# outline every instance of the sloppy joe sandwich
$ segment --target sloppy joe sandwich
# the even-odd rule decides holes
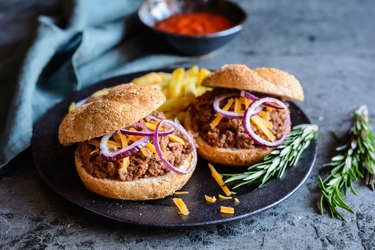
[[[116,86],[108,90],[102,95],[87,99],[85,103],[69,112],[60,124],[58,135],[60,143],[64,145],[79,143],[75,153],[75,165],[80,178],[85,186],[90,190],[104,197],[125,200],[141,200],[160,199],[172,194],[184,186],[191,176],[197,163],[197,156],[193,140],[187,131],[178,123],[165,119],[164,113],[155,111],[165,100],[164,94],[155,88],[130,83]]]
[[[224,66],[204,79],[202,85],[215,88],[196,99],[188,109],[184,121],[184,126],[194,137],[198,150],[199,155],[211,162],[231,166],[247,166],[259,162],[277,146],[283,142],[289,132],[291,127],[290,112],[286,101],[291,100],[300,101],[304,99],[303,90],[298,80],[292,75],[284,71],[273,68],[262,68],[250,69],[245,65],[233,64]]]

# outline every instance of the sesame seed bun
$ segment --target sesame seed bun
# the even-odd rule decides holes
[[[105,135],[112,131],[118,130],[134,123],[145,117],[155,110],[165,102],[165,96],[161,91],[148,86],[136,85],[131,83],[119,85],[110,89],[108,94],[97,98],[93,101],[74,109],[66,115],[60,125],[58,134],[60,143],[65,145],[88,140]]]
[[[137,180],[129,181],[121,181],[105,178],[98,178],[91,175],[87,172],[83,166],[78,147],[75,152],[75,165],[80,178],[87,189],[99,195],[109,198],[123,200],[151,200],[160,199],[173,194],[176,191],[182,188],[190,178],[194,170],[187,174],[179,174],[172,172],[172,171],[164,175],[155,177],[142,178]],[[192,152],[189,157],[185,161],[179,168],[185,170],[189,168],[192,163]]]
[[[238,64],[229,64],[224,66],[204,79],[202,85],[210,87],[232,88],[236,89],[245,90],[276,96],[287,100],[304,101],[304,95],[302,87],[297,79],[293,75],[281,70],[273,68],[263,68],[249,69],[246,65]]]

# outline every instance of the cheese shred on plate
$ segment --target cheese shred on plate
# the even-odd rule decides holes
[[[174,202],[176,206],[179,211],[179,214],[184,215],[188,215],[189,213],[189,211],[186,205],[182,199],[180,198],[173,198],[173,202]]]
[[[220,206],[220,213],[227,214],[231,215],[234,214],[234,208],[232,207]]]
[[[224,196],[220,194],[218,196],[220,201],[221,200],[229,200],[233,198],[230,196]]]
[[[225,185],[221,175],[219,174],[211,163],[208,163],[208,164],[209,169],[210,167],[211,173],[213,177],[224,192],[226,196],[231,196],[231,192],[227,186]]]
[[[205,199],[207,203],[215,203],[216,201],[216,197],[214,196],[210,197],[212,196],[209,196],[205,195]]]
[[[173,194],[176,195],[182,195],[189,194],[189,192],[187,191],[177,191]]]

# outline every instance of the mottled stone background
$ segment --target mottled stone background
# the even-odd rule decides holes
[[[375,193],[359,182],[355,187],[359,195],[349,194],[345,199],[354,210],[355,214],[344,213],[347,220],[343,221],[318,214],[317,205],[319,194],[316,183],[318,174],[325,174],[319,167],[329,159],[337,142],[331,137],[331,130],[343,137],[351,124],[352,111],[362,104],[369,104],[372,119],[375,113],[375,2],[371,0],[337,0],[333,1],[317,0],[300,1],[284,0],[237,1],[249,12],[249,20],[243,33],[229,45],[212,56],[194,61],[198,65],[213,68],[229,63],[244,63],[254,67],[273,66],[292,72],[299,78],[305,89],[306,100],[300,106],[320,128],[318,157],[313,172],[304,185],[292,196],[274,208],[260,214],[234,223],[183,230],[167,230],[140,228],[115,223],[89,213],[60,198],[43,183],[32,162],[31,152],[27,150],[0,171],[0,248],[8,249],[55,248],[81,249],[100,248],[132,249],[145,248],[177,249],[181,248],[198,249],[375,249]],[[35,25],[35,14],[60,14],[59,1],[25,0],[1,0],[0,5],[0,59],[10,58],[16,53],[21,53],[26,46],[22,41],[32,34],[32,29]],[[2,76],[7,75],[11,76],[13,72],[0,72]]]

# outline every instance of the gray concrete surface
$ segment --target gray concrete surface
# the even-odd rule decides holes
[[[264,66],[281,68],[294,73],[300,80],[305,90],[306,100],[299,105],[320,128],[318,157],[313,172],[304,185],[292,196],[277,206],[258,215],[232,223],[184,230],[169,230],[138,228],[112,222],[86,212],[57,196],[43,183],[33,165],[30,150],[27,150],[0,171],[0,249],[41,248],[55,249],[59,248],[78,249],[177,249],[181,248],[194,249],[375,249],[375,192],[371,191],[360,182],[355,187],[359,195],[350,194],[344,199],[354,209],[355,215],[344,212],[346,221],[331,218],[326,214],[321,216],[317,210],[317,204],[320,193],[316,186],[318,173],[322,174],[321,165],[328,160],[337,144],[331,136],[331,130],[343,136],[350,126],[352,111],[362,104],[368,104],[372,119],[375,113],[375,4],[372,0],[352,1],[337,0],[333,1],[315,0],[302,1],[282,0],[262,0],[246,1],[238,1],[249,13],[249,20],[243,33],[229,45],[210,57],[195,60],[191,63],[213,68],[229,63],[244,63],[254,67]]]

